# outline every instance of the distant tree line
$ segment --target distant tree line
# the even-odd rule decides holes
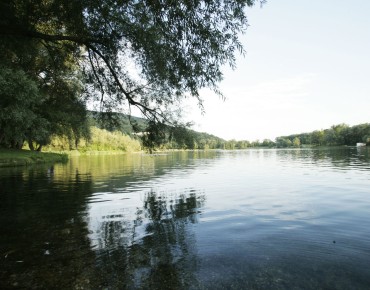
[[[353,146],[357,143],[365,143],[370,146],[370,124],[367,123],[351,126],[344,124],[333,125],[331,128],[322,130],[317,130],[308,133],[294,134],[287,136],[281,136],[276,138],[275,141],[268,139],[252,141],[244,140],[231,140],[227,141],[209,134],[190,131],[186,135],[184,131],[182,136],[186,136],[186,142],[182,143],[175,143],[176,147],[188,149],[219,149],[234,150],[252,148],[285,148],[292,147],[298,148],[304,146],[341,146],[345,145],[349,146]]]
[[[344,124],[333,125],[331,128],[322,130],[316,130],[309,133],[295,134],[287,136],[283,136],[276,138],[276,147],[280,148],[289,147],[300,147],[301,145],[322,146],[339,146],[343,145],[352,146],[356,145],[356,143],[365,143],[370,146],[370,124],[368,123],[353,126],[349,126]]]
[[[90,112],[89,119],[92,134],[88,138],[84,138],[77,140],[70,136],[56,137],[51,140],[51,145],[47,147],[50,150],[65,150],[78,149],[83,151],[90,150],[105,151],[109,150],[136,151],[146,148],[151,148],[151,150],[167,150],[171,149],[184,150],[205,150],[212,149],[235,150],[254,148],[299,148],[303,146],[339,146],[344,145],[353,146],[360,142],[370,145],[370,124],[364,124],[356,125],[351,127],[345,124],[335,125],[328,129],[318,130],[308,133],[294,134],[287,136],[276,137],[275,142],[269,139],[251,141],[245,140],[226,140],[210,134],[202,132],[198,132],[181,127],[174,127],[166,128],[166,133],[157,140],[158,134],[150,135],[150,133],[141,131],[133,132],[132,127],[143,130],[147,127],[146,120],[139,118],[132,120],[135,126],[128,126],[128,116],[120,114],[113,116],[102,116],[102,113],[98,113]]]
[[[269,139],[251,141],[245,140],[226,140],[204,132],[199,132],[180,126],[173,126],[163,125],[167,128],[159,128],[155,125],[159,132],[146,131],[151,125],[150,121],[142,118],[132,117],[119,113],[107,113],[88,111],[84,118],[80,120],[79,127],[67,127],[63,130],[63,125],[55,126],[58,131],[53,134],[49,131],[45,133],[44,146],[48,151],[66,151],[70,150],[91,151],[113,151],[117,150],[129,152],[138,151],[149,148],[150,151],[175,149],[180,150],[205,150],[212,149],[235,150],[254,148],[298,148],[304,146],[339,146],[344,145],[353,146],[360,142],[370,145],[370,124],[367,123],[353,126],[349,126],[345,124],[334,125],[330,128],[311,132],[278,137],[273,141]],[[26,144],[32,150],[41,149],[40,143],[36,143],[26,139],[19,143],[19,149]],[[0,137],[0,147],[11,147],[8,140]],[[10,114],[9,117],[17,119],[17,115]],[[51,115],[56,111],[44,110]],[[55,120],[62,120],[56,113]],[[31,116],[31,121],[39,118]],[[20,121],[20,128],[25,121]],[[19,115],[24,112],[18,111]],[[42,132],[37,132],[41,136]],[[24,110],[28,109],[24,106]]]

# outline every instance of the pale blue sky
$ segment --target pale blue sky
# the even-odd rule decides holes
[[[205,90],[202,95],[205,100],[206,115],[202,116],[189,104],[187,117],[195,120],[194,130],[205,131],[226,139],[243,139],[252,140],[268,138],[273,139],[278,136],[327,128],[334,124],[345,123],[352,125],[370,122],[370,0],[345,1],[341,0],[314,1],[310,0],[269,0],[262,8],[257,6],[247,11],[249,27],[242,40],[247,52],[246,56],[238,58],[236,71],[225,68],[225,78],[220,87],[227,99],[223,101]]]

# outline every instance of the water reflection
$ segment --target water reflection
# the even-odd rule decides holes
[[[270,151],[276,153],[282,162],[294,162],[289,165],[304,163],[303,164],[313,165],[312,164],[322,167],[334,167],[339,169],[342,168],[346,170],[351,169],[356,169],[365,170],[370,169],[370,148],[362,147],[363,148],[351,147],[327,147],[329,148],[305,149],[283,149]]]
[[[81,157],[72,159],[68,164],[63,165],[0,169],[0,289],[16,288],[33,289],[228,289],[250,288],[255,289],[316,289],[320,288],[343,289],[365,289],[369,284],[370,235],[367,222],[370,217],[369,172],[370,157],[368,148],[338,148],[334,149],[252,150],[241,151],[183,152],[154,156],[138,155]]]
[[[167,193],[149,192],[145,194],[143,207],[137,209],[136,216],[133,221],[126,219],[124,215],[105,216],[95,233],[89,235],[96,246],[95,250],[97,255],[97,268],[100,284],[111,289],[137,288],[142,289],[186,289],[191,285],[196,285],[195,273],[197,268],[196,243],[195,237],[190,225],[197,222],[198,210],[204,205],[204,195],[192,190],[177,196]]]
[[[0,226],[1,230],[0,241],[0,288],[49,289],[125,289],[153,287],[157,288],[180,289],[196,283],[194,274],[197,262],[195,246],[195,238],[191,225],[197,224],[198,212],[205,202],[204,194],[194,189],[164,192],[148,191],[143,193],[142,201],[134,206],[125,205],[122,209],[115,212],[106,211],[101,215],[92,215],[91,208],[98,203],[93,198],[99,182],[102,178],[93,166],[89,168],[69,164],[69,168],[55,166],[52,174],[49,166],[26,169],[12,169],[2,173],[1,182]],[[129,171],[121,170],[124,180],[118,179],[112,183],[108,180],[109,188],[116,189],[138,180],[130,177],[136,169],[133,165]],[[155,175],[164,174],[166,170],[156,165]],[[122,168],[122,164],[117,166],[118,172]],[[166,161],[166,168],[170,165]],[[164,280],[166,286],[162,286]]]

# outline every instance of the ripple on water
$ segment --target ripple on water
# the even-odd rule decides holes
[[[56,165],[52,179],[45,169],[0,171],[1,184],[0,247],[5,254],[0,257],[0,286],[6,289],[16,284],[23,289],[41,288],[52,289],[56,284],[65,289],[81,288],[92,289],[159,289],[164,285],[178,289],[367,289],[370,284],[370,232],[367,227],[370,216],[369,156],[352,148],[336,150],[252,150],[233,152],[190,152],[172,153],[165,156],[125,156],[103,159],[96,157],[72,160],[73,165]]]

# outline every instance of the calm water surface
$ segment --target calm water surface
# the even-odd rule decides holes
[[[74,158],[67,164],[21,168],[0,169],[0,289],[370,289],[370,150],[365,148],[339,148],[322,150],[261,150],[202,152],[181,152],[152,156],[146,155],[98,156]]]

